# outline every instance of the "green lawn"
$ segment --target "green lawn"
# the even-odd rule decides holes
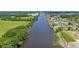
[[[60,37],[63,38],[68,42],[74,42],[75,40],[75,39],[65,32],[64,33],[63,31],[59,33]]]
[[[0,19],[0,37],[7,31],[10,29],[14,28],[21,25],[25,25],[29,24],[29,21],[25,22],[27,21],[1,21]]]

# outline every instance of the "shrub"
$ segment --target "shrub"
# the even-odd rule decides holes
[[[55,31],[56,33],[62,31],[62,27],[59,27],[55,29]]]
[[[20,26],[18,27],[17,27],[13,29],[11,29],[5,33],[2,37],[1,39],[0,37],[0,47],[20,47],[20,46],[24,40],[28,39],[28,32],[24,26]]]

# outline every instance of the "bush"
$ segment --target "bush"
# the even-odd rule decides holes
[[[3,48],[7,48],[18,47],[18,42],[17,38],[13,37],[4,37],[0,39],[0,47]]]
[[[56,33],[62,31],[62,27],[59,27],[55,29],[55,31]]]
[[[18,26],[20,27],[17,27],[13,29],[11,29],[5,33],[2,37],[1,39],[0,37],[0,47],[20,47],[20,46],[24,40],[28,39],[28,30],[27,32],[26,27],[22,26]]]

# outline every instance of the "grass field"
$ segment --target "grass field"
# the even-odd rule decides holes
[[[0,37],[7,31],[10,29],[14,28],[21,25],[26,25],[30,22],[28,21],[29,22],[23,21],[1,21],[0,19]]]
[[[73,37],[67,33],[63,31],[64,32],[60,32],[61,39],[62,38],[63,38],[68,42],[74,42],[75,41]]]

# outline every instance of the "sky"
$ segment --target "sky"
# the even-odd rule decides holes
[[[79,11],[79,0],[0,0],[0,11]]]

